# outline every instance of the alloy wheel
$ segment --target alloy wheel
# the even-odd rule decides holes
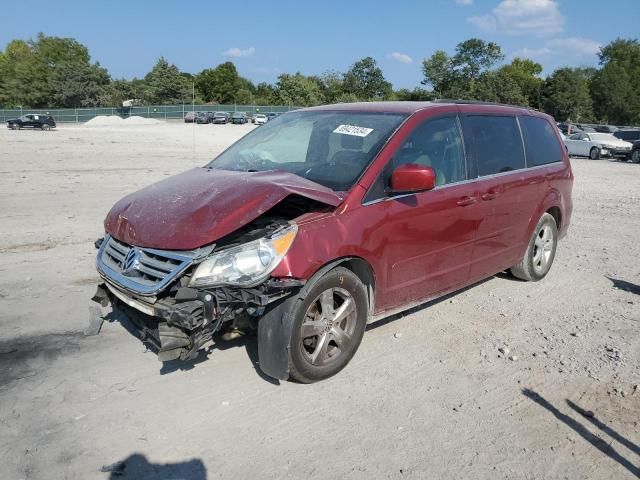
[[[356,303],[352,295],[342,288],[334,287],[324,291],[309,305],[301,327],[301,350],[305,359],[314,366],[323,366],[333,363],[342,355],[346,354],[351,347],[357,321],[357,312]]]
[[[539,231],[534,242],[533,263],[534,270],[539,274],[546,272],[552,255],[555,241],[553,229],[548,225],[544,225]]]

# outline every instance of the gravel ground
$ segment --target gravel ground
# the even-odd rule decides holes
[[[335,378],[313,385],[274,382],[260,374],[254,338],[221,345],[192,364],[162,364],[117,322],[106,323],[98,337],[83,337],[96,280],[93,241],[102,234],[102,221],[110,206],[124,194],[170,175],[201,164],[253,126],[164,124],[155,126],[96,128],[63,126],[54,132],[0,130],[0,479],[66,479],[363,478],[619,479],[640,477],[640,165],[574,159],[574,216],[568,237],[560,243],[555,264],[545,281],[529,285],[501,274],[453,296],[371,325],[353,362]]]

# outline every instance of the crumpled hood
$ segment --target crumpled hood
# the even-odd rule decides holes
[[[335,207],[342,203],[343,197],[330,189],[293,174],[282,171],[252,172],[242,172],[200,168],[196,168],[151,185],[125,197],[115,204],[104,221],[106,232],[125,243],[143,247],[172,250],[190,250],[213,242],[252,221],[290,195],[295,194]]]

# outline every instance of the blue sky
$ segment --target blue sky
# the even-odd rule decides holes
[[[640,30],[640,0],[517,0],[345,1],[323,0],[319,2],[265,0],[261,1],[228,0],[224,1],[120,1],[60,0],[56,2],[35,0],[30,2],[3,2],[0,48],[14,38],[29,39],[41,31],[48,35],[74,37],[88,47],[93,59],[99,61],[115,78],[143,76],[162,54],[182,70],[194,73],[227,60],[234,60],[241,74],[255,81],[274,81],[280,73],[299,71],[306,74],[319,74],[327,70],[345,71],[354,61],[366,56],[374,56],[395,88],[417,86],[422,78],[420,61],[438,49],[452,52],[458,42],[474,36],[499,43],[508,59],[522,54],[541,63],[545,74],[562,65],[579,66],[596,65],[598,47],[618,37],[635,38]]]

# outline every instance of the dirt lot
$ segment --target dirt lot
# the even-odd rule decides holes
[[[0,130],[0,479],[134,479],[295,478],[407,478],[614,479],[640,477],[640,165],[575,159],[574,216],[568,237],[559,246],[556,263],[546,280],[532,285],[500,275],[456,295],[371,326],[353,362],[335,378],[316,385],[278,384],[260,374],[254,338],[223,345],[195,363],[163,365],[117,322],[105,324],[98,337],[83,337],[95,283],[93,240],[102,235],[102,220],[113,203],[127,192],[205,162],[252,126],[166,124],[107,128],[63,127],[53,132]],[[117,472],[101,473],[103,465]]]

